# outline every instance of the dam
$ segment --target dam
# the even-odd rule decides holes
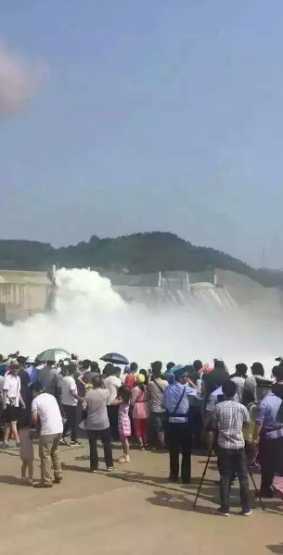
[[[49,309],[52,304],[52,299],[54,288],[54,281],[50,272],[30,271],[0,270],[0,322],[9,325],[15,321],[25,319],[39,312],[43,312]]]
[[[265,287],[248,277],[231,271],[219,269],[211,269],[203,272],[167,271],[157,273],[133,275],[124,273],[99,272],[104,276],[109,278],[114,289],[128,302],[137,302],[153,307],[164,304],[185,305],[189,308],[202,308],[220,311],[222,312],[243,309],[260,316],[262,314],[273,316],[283,316],[283,290],[277,288]]]
[[[283,291],[278,288],[268,288],[263,286],[246,276],[229,271],[218,269],[192,273],[184,271],[166,271],[143,274],[130,274],[126,272],[111,272],[98,268],[92,268],[103,276],[109,279],[114,290],[128,303],[139,303],[155,309],[163,305],[185,306],[189,309],[201,309],[225,312],[240,309],[244,309],[257,315],[266,314],[274,316],[283,316]],[[18,320],[23,320],[34,314],[51,310],[54,305],[56,294],[56,269],[54,266],[49,272],[31,271],[0,270],[0,322],[9,325]]]

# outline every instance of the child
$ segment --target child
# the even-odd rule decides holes
[[[131,435],[131,424],[130,420],[129,413],[131,394],[130,389],[125,386],[121,386],[118,391],[118,398],[120,402],[118,412],[118,428],[121,444],[122,442],[123,456],[119,460],[120,463],[130,463],[130,453],[129,438]]]
[[[32,439],[32,431],[30,425],[30,421],[26,411],[23,411],[23,413],[20,417],[18,423],[19,434],[20,444],[20,455],[22,463],[21,470],[21,476],[22,480],[31,485],[33,485],[33,467],[34,453]],[[28,479],[26,475],[28,470]]]

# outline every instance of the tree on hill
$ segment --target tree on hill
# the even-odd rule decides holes
[[[54,248],[50,244],[33,241],[0,240],[0,268],[4,269],[31,270],[49,270],[53,264],[59,267],[95,267],[115,271],[122,271],[126,268],[131,273],[146,273],[162,271],[177,271],[200,272],[208,269],[219,268],[246,275],[251,278],[266,286],[283,286],[283,272],[264,270],[256,270],[239,260],[220,251],[206,247],[197,247],[171,233],[156,232],[140,233],[114,238],[100,238],[93,234],[88,242],[80,242],[76,245],[58,248]]]

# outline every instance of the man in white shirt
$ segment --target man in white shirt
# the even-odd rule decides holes
[[[235,383],[236,387],[236,391],[237,399],[242,404],[245,387],[245,383],[247,378],[247,372],[248,368],[246,364],[242,363],[238,363],[240,364],[236,364],[236,370],[235,374],[231,376],[231,380]]]
[[[75,370],[75,366],[70,364],[70,365],[66,367],[66,374],[62,380],[61,385],[61,398],[63,410],[64,415],[66,419],[64,426],[63,435],[63,442],[68,445],[69,445],[66,440],[67,434],[71,429],[71,445],[75,446],[79,446],[80,444],[78,440],[78,399],[79,401],[78,391],[76,383],[74,376]]]
[[[32,422],[35,427],[40,426],[39,451],[39,455],[41,463],[41,481],[34,486],[39,487],[48,488],[53,486],[51,471],[52,465],[54,470],[55,483],[60,483],[62,479],[62,469],[59,454],[59,444],[63,429],[63,422],[58,403],[54,396],[43,391],[40,383],[36,383],[33,387],[35,397],[32,403]]]

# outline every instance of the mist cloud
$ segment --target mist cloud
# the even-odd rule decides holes
[[[40,81],[40,73],[39,68],[27,62],[12,52],[4,45],[0,43],[0,117],[12,115],[17,113],[23,109],[37,91]]]
[[[191,306],[165,305],[151,308],[135,303],[127,304],[113,289],[110,282],[95,272],[84,269],[59,269],[56,274],[57,283],[55,309],[48,313],[35,315],[24,321],[18,321],[12,326],[0,325],[1,349],[5,354],[19,350],[25,355],[35,355],[48,348],[59,347],[78,353],[80,357],[97,359],[106,352],[112,351],[119,352],[147,367],[152,360],[174,361],[178,363],[188,363],[197,358],[210,363],[214,357],[223,358],[231,372],[236,362],[245,362],[250,365],[254,360],[260,360],[266,366],[267,374],[273,365],[275,356],[282,353],[283,334],[281,320],[274,317],[259,318],[238,309],[230,312],[216,311],[202,305]]]

